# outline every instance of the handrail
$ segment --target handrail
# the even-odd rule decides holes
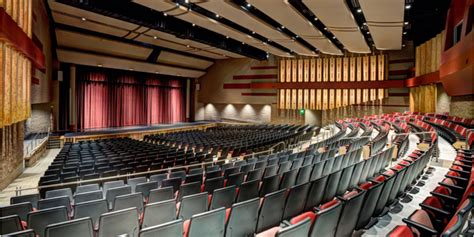
[[[50,131],[50,127],[45,125],[44,130],[42,129],[39,131],[35,132],[35,133],[32,140],[31,138],[31,142],[24,148],[25,151],[24,156],[26,157],[30,155],[35,151],[38,144],[42,144],[43,142],[49,138],[51,132]],[[38,138],[39,136],[45,134],[43,133],[47,134],[42,138]],[[38,140],[41,140],[39,143]]]
[[[142,176],[150,174],[160,173],[164,171],[171,172],[169,171],[186,168],[201,167],[206,165],[233,162],[237,161],[239,157],[233,157],[229,159],[223,158],[225,159],[219,159],[220,157],[218,159],[211,161],[203,162],[196,164],[180,166],[170,167],[162,169],[157,170],[153,170],[135,173],[130,173],[114,176],[107,177],[103,177],[95,179],[82,180],[64,183],[39,186],[27,188],[22,188],[20,187],[15,190],[16,196],[21,195],[21,191],[32,190],[47,189],[51,188],[64,187],[83,184],[88,183],[99,182],[113,180],[138,176]],[[259,154],[268,152],[273,153],[274,147],[283,143],[284,145],[286,144],[282,141],[272,146],[270,149],[264,151],[256,152],[246,155],[242,156],[244,157]]]

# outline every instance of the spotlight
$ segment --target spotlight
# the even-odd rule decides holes
[[[411,5],[407,5],[406,4],[405,9],[410,9],[411,7]]]
[[[359,8],[358,10],[357,8],[357,13],[361,13],[362,11],[363,10]]]
[[[323,27],[325,28],[323,29],[327,31],[329,29],[327,27]]]
[[[153,36],[153,37],[155,40],[159,37],[156,36]]]
[[[408,25],[410,23],[408,22],[404,22],[404,25]]]
[[[281,29],[285,29],[285,28],[282,24]]]
[[[81,19],[82,21],[86,21],[87,19],[83,17]]]
[[[192,25],[194,28],[196,26],[194,22]]]
[[[104,66],[101,64],[96,65],[99,67],[100,67]]]
[[[316,21],[318,21],[318,18],[316,17],[313,19]]]
[[[219,18],[220,17],[219,14],[214,15],[217,17],[215,18]]]
[[[229,39],[229,36],[226,36],[226,39]]]
[[[163,14],[165,17],[169,14],[166,13],[163,13]]]
[[[247,8],[250,8],[252,5],[249,3],[247,3],[246,7],[247,5]]]
[[[403,35],[406,35],[407,33],[408,32],[403,32]]]

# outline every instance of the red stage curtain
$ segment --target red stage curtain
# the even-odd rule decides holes
[[[77,110],[79,129],[85,129],[158,124],[181,122],[185,120],[184,109],[184,88],[181,80],[173,79],[160,79],[155,75],[140,73],[135,73],[104,69],[100,71],[81,67],[78,73]]]

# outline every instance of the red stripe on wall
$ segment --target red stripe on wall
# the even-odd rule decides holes
[[[276,93],[241,93],[242,96],[275,96],[278,94]]]
[[[32,77],[31,79],[31,83],[34,84],[39,85],[40,84],[40,80],[38,78]]]
[[[223,89],[249,89],[251,84],[249,83],[226,83],[223,85]]]
[[[394,64],[409,63],[414,62],[414,59],[396,59],[394,60],[389,60],[389,64]]]
[[[276,74],[255,74],[253,75],[234,75],[233,78],[235,80],[241,80],[258,79],[277,79],[278,75]]]
[[[259,70],[272,69],[276,69],[279,67],[275,66],[254,66],[249,69],[254,70]]]
[[[387,94],[391,97],[405,97],[409,96],[409,93],[389,93]]]

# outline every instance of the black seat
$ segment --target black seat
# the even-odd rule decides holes
[[[244,182],[245,174],[246,173],[240,172],[239,173],[235,173],[228,176],[226,182],[225,181],[225,186],[231,186],[233,185],[238,187]]]
[[[265,195],[276,191],[279,189],[280,179],[280,175],[277,175],[279,174],[267,177],[266,176],[263,180],[260,189],[260,195],[258,196],[262,197],[265,196]]]
[[[45,209],[54,207],[63,206],[67,208],[68,214],[71,213],[71,205],[70,200],[68,196],[59,196],[61,197],[57,197],[42,199],[38,201],[38,209]]]
[[[162,174],[151,175],[149,179],[150,182],[156,182],[158,183],[158,187],[161,187],[162,185],[162,181],[166,179],[167,179],[168,174],[166,173],[160,173]]]
[[[168,222],[176,220],[176,202],[173,200],[169,200],[165,201],[152,203],[147,204],[145,207],[142,228],[151,227],[156,225],[160,225]]]
[[[313,210],[313,208],[318,206],[321,202],[323,198],[324,192],[321,190],[324,190],[328,181],[328,176],[325,176],[311,182],[311,185],[307,200],[306,199],[305,207],[305,211]]]
[[[322,175],[327,175],[331,173],[332,171],[333,166],[335,159],[333,156],[332,158],[328,158],[325,162],[323,170]]]
[[[143,194],[144,199],[147,199],[149,197],[150,193],[150,191],[158,188],[158,184],[159,183],[151,181],[153,182],[149,182],[141,183],[137,184],[135,188],[135,192],[139,192]]]
[[[255,169],[249,172],[248,172],[246,180],[248,182],[256,180],[260,180],[262,177],[264,173],[264,169],[262,168],[260,169]]]
[[[178,191],[180,187],[182,182],[181,178],[170,178],[162,181],[162,183],[161,187],[172,187],[174,192]]]
[[[256,181],[244,182],[240,187],[237,196],[236,202],[241,202],[254,198],[258,197],[259,189],[259,182],[258,180],[254,180]]]
[[[199,182],[196,182],[192,183],[186,183],[182,185],[181,184],[180,190],[178,194],[178,201],[181,201],[184,196],[187,196],[199,193],[201,192],[201,185]]]
[[[310,181],[313,181],[320,178],[322,176],[324,165],[326,161],[320,161],[322,162],[318,162],[313,165],[313,169],[312,169]]]
[[[349,187],[350,188],[354,188],[358,187],[359,182],[363,169],[365,165],[365,160],[364,160],[355,164],[353,172],[350,180]]]
[[[277,165],[270,165],[272,166],[267,166],[264,171],[264,175],[262,176],[267,177],[272,176],[278,174],[278,172],[279,166]]]
[[[168,222],[158,225],[151,226],[146,228],[143,228],[140,232],[140,237],[154,237],[158,236],[175,237],[182,237],[183,235],[183,221],[180,219],[177,220]]]
[[[336,194],[338,196],[342,195],[348,190],[350,183],[352,175],[355,165],[351,165],[343,169],[337,189]]]
[[[88,185],[84,185],[78,186],[76,187],[75,194],[77,194],[85,192],[97,191],[100,190],[99,184],[86,184]]]
[[[221,207],[230,208],[234,202],[236,195],[236,187],[234,186],[227,186],[227,187],[214,190],[211,200],[209,210],[213,210]]]
[[[257,225],[257,233],[258,233],[274,226],[278,225],[282,219],[285,206],[285,203],[287,194],[286,190],[280,190],[275,192],[267,194],[264,196],[259,213]]]
[[[211,193],[216,189],[218,189],[224,187],[224,177],[222,176],[220,177],[218,177],[210,179],[206,179],[205,181],[205,185],[204,190],[209,193]]]
[[[395,179],[395,176],[386,176],[380,175],[373,180],[376,182],[383,182],[385,183],[382,190],[377,202],[373,215],[378,217],[382,216],[386,214],[388,210],[386,207],[391,190],[392,190]]]
[[[131,188],[132,192],[136,192],[135,191],[137,184],[146,183],[147,181],[146,177],[134,177],[136,178],[131,178],[127,180],[127,184],[132,187]]]
[[[33,211],[33,208],[32,203],[28,202],[24,202],[22,203],[12,204],[7,206],[1,207],[0,208],[0,217],[10,216],[13,215],[17,215],[19,216],[21,220],[26,221],[27,219],[27,214],[32,211]]]
[[[193,215],[189,222],[189,226],[186,227],[186,222],[185,225],[185,236],[191,237],[212,236],[224,236],[225,230],[226,213],[226,209],[223,207],[217,209],[197,214]]]
[[[282,189],[284,189],[292,187],[296,182],[296,180],[298,173],[299,170],[295,169],[296,170],[291,170],[287,172],[283,173],[279,188]]]
[[[233,204],[229,216],[226,227],[226,231],[225,236],[227,237],[244,236],[251,236],[254,234],[258,217],[259,202],[258,198],[248,200]]]
[[[165,187],[163,188],[155,189],[150,191],[148,202],[149,203],[159,202],[168,200],[172,199],[173,201],[175,197],[174,195],[173,188],[171,187]]]
[[[285,161],[287,162],[280,163],[278,171],[278,174],[282,174],[287,172],[290,171],[290,170],[292,166],[292,162],[290,161]]]
[[[203,176],[202,173],[198,173],[196,174],[191,174],[187,175],[185,179],[185,183],[189,183],[198,182],[201,184],[203,180]]]
[[[128,194],[115,197],[114,205],[112,210],[114,211],[126,209],[133,207],[137,208],[138,213],[142,213],[143,211],[143,197],[141,193],[131,193],[133,194]]]
[[[74,200],[75,204],[77,204],[83,202],[95,200],[103,199],[103,193],[101,190],[97,190],[97,191],[84,192],[75,194],[74,196]]]
[[[335,236],[337,226],[340,215],[342,208],[341,202],[335,199],[322,205],[317,209],[315,221],[314,221],[310,236],[314,237],[318,237]]]
[[[33,208],[37,209],[37,203],[40,198],[39,192],[34,194],[30,194],[18,196],[12,197],[10,199],[10,204],[16,204],[25,202],[29,202],[31,203]]]
[[[304,236],[308,236],[311,226],[311,220],[310,218],[306,218],[306,219],[295,224],[282,228],[276,233],[276,237],[285,237]]]
[[[52,224],[47,226],[45,231],[46,233],[46,237],[62,237],[66,236],[71,237],[94,237],[93,225],[91,218],[85,218],[77,219],[58,223]]]
[[[371,223],[372,218],[377,202],[378,199],[381,193],[383,186],[384,183],[376,183],[368,182],[363,184],[362,184],[358,187],[363,190],[366,190],[367,193],[366,193],[362,207],[362,211],[360,212],[356,227],[356,229],[369,228],[371,227],[371,224],[375,224],[376,223]]]
[[[102,200],[97,200],[78,203],[75,205],[74,210],[74,219],[76,219],[86,217],[91,217],[94,227],[98,227],[98,221],[101,215],[108,212],[108,208],[107,201],[104,199],[100,199]]]
[[[66,207],[62,206],[60,207],[56,207],[39,210],[35,212],[29,212],[27,218],[28,228],[34,230],[37,236],[41,237],[45,236],[45,230],[48,225],[56,223],[63,222],[68,220],[68,215]]]
[[[355,189],[345,194],[340,198],[343,203],[343,207],[342,209],[338,227],[337,226],[336,236],[347,237],[351,237],[356,226],[357,218],[360,214],[366,191],[364,190]]]
[[[131,192],[131,187],[127,185],[125,186],[124,186],[113,188],[108,189],[105,196],[108,203],[108,206],[110,210],[112,209],[114,205],[115,197],[123,195],[130,194]]]
[[[26,229],[28,230],[24,230],[16,232],[9,233],[9,234],[5,236],[7,237],[35,237],[35,233],[34,230],[30,229]]]
[[[183,197],[182,202],[181,200],[180,205],[178,213],[178,218],[181,219],[186,220],[190,219],[192,215],[207,211],[208,209],[208,194],[204,192],[205,193],[201,193]]]
[[[122,210],[109,212],[101,215],[99,221],[99,229],[97,237],[105,237],[125,235],[125,234],[129,237],[138,237],[139,230],[138,213],[136,208],[131,208]]]
[[[50,190],[46,191],[45,197],[46,199],[50,198],[54,198],[59,197],[66,196],[68,197],[70,202],[72,203],[73,202],[73,198],[72,191],[70,188],[62,188],[64,189],[60,189]]]
[[[11,233],[16,232],[23,230],[20,217],[17,215],[12,215],[8,216],[0,217],[0,235],[3,235]]]
[[[305,183],[309,182],[310,178],[311,178],[311,174],[313,167],[313,165],[307,165],[302,167],[301,167],[298,172],[298,174],[296,180],[296,185]]]
[[[306,201],[310,187],[310,183],[306,183],[300,185],[294,186],[290,188],[286,202],[283,217],[283,219],[288,219],[304,211]]]

